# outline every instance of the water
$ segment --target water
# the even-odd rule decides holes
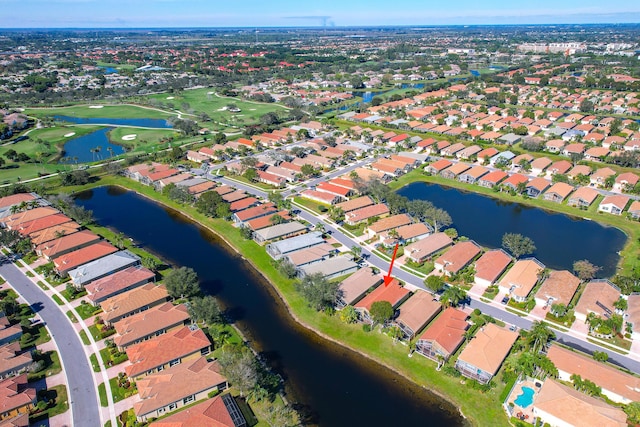
[[[189,221],[178,212],[164,208],[136,194],[112,186],[81,193],[76,202],[93,212],[98,223],[115,228],[173,264],[189,266],[197,270],[203,289],[221,300],[236,323],[246,334],[252,346],[262,353],[273,369],[284,377],[289,389],[288,397],[308,416],[307,423],[333,427],[422,425],[456,427],[465,423],[454,407],[422,388],[344,348],[330,343],[301,327],[292,320],[269,285],[239,256],[228,251],[214,235]],[[417,366],[426,361],[415,360]]]
[[[60,115],[53,116],[54,120],[77,124],[95,124],[102,125],[125,126],[130,126],[150,128],[168,129],[173,127],[166,120],[162,119],[136,118],[82,118]]]
[[[423,183],[413,183],[401,189],[398,193],[411,199],[419,199],[428,200],[449,213],[453,221],[452,227],[455,227],[461,236],[466,236],[485,246],[495,248],[501,246],[501,240],[504,233],[518,233],[532,238],[537,248],[535,256],[549,268],[572,270],[573,261],[586,259],[603,268],[597,275],[605,278],[614,275],[619,258],[618,252],[623,248],[626,238],[623,232],[616,228],[604,226],[594,221],[590,221],[516,203],[508,202],[443,186]]]
[[[71,139],[64,144],[65,158],[71,158],[63,163],[86,163],[109,158],[125,153],[124,147],[111,143],[108,138],[107,133],[113,128],[106,128],[75,138]],[[96,149],[100,146],[100,150],[95,153],[90,150]],[[108,152],[110,147],[113,152]]]
[[[396,89],[391,89],[386,91],[368,91],[364,92],[356,91],[350,93],[355,97],[362,97],[362,103],[371,103],[372,99],[377,96],[384,95],[389,92]],[[421,89],[425,87],[425,83],[403,83],[398,86],[402,89],[413,88],[417,89]]]
[[[116,68],[104,66],[99,66],[104,70],[104,74],[118,74],[119,72]]]
[[[524,386],[522,389],[522,393],[517,396],[514,403],[524,409],[531,405],[533,402],[533,397],[535,392],[531,387]]]

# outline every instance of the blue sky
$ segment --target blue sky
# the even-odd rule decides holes
[[[343,26],[354,25],[428,25],[469,24],[533,24],[556,23],[619,23],[640,22],[640,3],[636,0],[542,0],[521,2],[502,0],[456,0],[452,2],[441,0],[324,0],[316,2],[281,0],[32,0],[0,0],[0,28],[137,27],[305,26],[320,26],[322,16],[327,16],[329,25]]]

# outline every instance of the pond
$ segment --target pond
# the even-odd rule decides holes
[[[418,387],[392,372],[342,347],[327,341],[301,327],[292,319],[275,293],[241,256],[229,251],[223,243],[207,230],[191,222],[178,212],[163,207],[134,193],[114,187],[104,187],[78,194],[77,203],[92,211],[98,223],[119,230],[147,249],[152,251],[173,264],[192,267],[198,274],[204,291],[220,299],[230,316],[243,331],[253,347],[261,353],[269,365],[286,379],[289,400],[308,416],[306,424],[335,427],[346,426],[399,426],[420,425],[457,427],[466,424],[454,407],[423,388]]]
[[[63,159],[67,159],[62,163],[86,163],[109,158],[125,153],[124,147],[110,142],[107,134],[113,128],[104,128],[76,138],[71,139],[63,145],[63,149],[65,153]]]
[[[135,118],[82,118],[60,115],[53,116],[54,120],[77,124],[95,124],[102,125],[125,126],[130,126],[150,128],[167,129],[172,128],[172,126],[167,120],[163,119]]]
[[[469,237],[481,245],[494,248],[501,246],[501,239],[504,233],[517,233],[533,238],[537,249],[534,255],[550,269],[572,269],[573,261],[585,259],[602,268],[598,277],[609,277],[615,274],[619,257],[618,253],[624,246],[626,239],[625,234],[617,228],[604,226],[596,222],[553,212],[512,202],[506,202],[493,198],[439,185],[423,183],[413,183],[399,190],[398,193],[411,199],[427,200],[448,212],[459,235]]]

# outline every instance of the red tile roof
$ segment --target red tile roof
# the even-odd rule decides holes
[[[420,340],[437,342],[447,353],[452,354],[460,345],[464,339],[464,334],[469,324],[466,322],[467,314],[454,308],[449,307],[441,313],[441,314],[436,320],[432,322],[420,338]]]
[[[76,267],[118,251],[118,249],[106,241],[101,241],[91,245],[68,253],[58,257],[53,260],[56,269],[61,273],[66,272]]]

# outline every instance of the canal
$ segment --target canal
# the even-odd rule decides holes
[[[615,274],[619,257],[618,253],[624,246],[626,239],[625,234],[617,228],[605,226],[599,223],[516,203],[499,200],[494,198],[439,185],[417,182],[401,188],[397,193],[412,200],[417,199],[427,200],[448,212],[453,222],[452,227],[456,228],[460,236],[465,236],[484,246],[496,248],[501,246],[501,239],[504,233],[518,233],[532,238],[537,248],[534,255],[549,268],[572,270],[573,261],[585,259],[602,268],[597,277],[609,277]]]
[[[466,424],[452,405],[433,394],[375,363],[370,362],[353,352],[323,339],[301,327],[291,318],[273,290],[243,259],[207,230],[191,222],[178,212],[165,208],[134,193],[114,187],[104,187],[78,194],[77,203],[93,211],[96,221],[102,225],[115,228],[174,265],[192,267],[198,274],[204,291],[219,298],[235,322],[246,335],[254,348],[262,354],[273,369],[284,377],[287,383],[288,397],[307,416],[307,424],[333,427],[348,426],[399,426],[418,425],[441,426],[461,426]]]

